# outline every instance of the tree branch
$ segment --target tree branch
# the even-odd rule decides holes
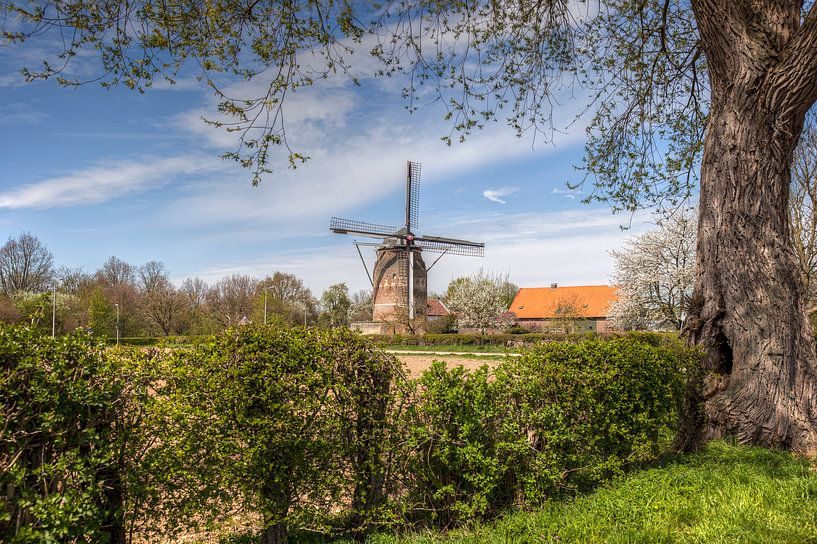
[[[738,66],[734,59],[738,57],[739,50],[744,42],[744,36],[740,14],[733,2],[720,0],[691,0],[691,2],[710,72],[710,79],[713,83],[719,81],[725,81],[732,80]]]
[[[817,7],[816,3],[809,11],[802,26],[792,37],[781,52],[779,61],[767,78],[769,93],[766,103],[768,111],[779,111],[783,121],[800,119],[805,115],[817,98]]]

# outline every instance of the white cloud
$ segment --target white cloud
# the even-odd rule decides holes
[[[477,219],[464,217],[456,218],[442,228],[449,236],[486,242],[485,257],[481,259],[462,257],[444,257],[429,275],[430,290],[443,291],[450,280],[462,275],[468,275],[481,268],[509,273],[510,280],[521,286],[531,287],[547,285],[554,281],[565,285],[602,284],[609,283],[614,263],[608,251],[620,248],[625,239],[648,228],[652,217],[648,212],[641,212],[632,217],[628,215],[613,215],[608,208],[588,208],[580,210],[546,213],[494,214]],[[626,225],[633,225],[627,230],[621,230]]]
[[[23,102],[13,102],[0,107],[0,126],[28,125],[37,123],[47,118],[49,116],[41,111],[34,109],[30,104]],[[2,86],[2,77],[0,77],[0,86]]]
[[[110,162],[62,176],[47,179],[6,192],[0,193],[0,208],[50,208],[101,203],[128,194],[138,192],[167,183],[181,176],[197,173],[212,171],[218,167],[218,162],[210,157],[178,157],[152,160]]]
[[[519,187],[503,187],[496,189],[488,189],[483,192],[483,196],[487,199],[494,202],[502,204],[508,203],[502,197],[509,196],[519,191]]]
[[[551,192],[555,194],[560,194],[569,199],[573,200],[582,193],[581,189],[573,189],[565,188],[565,189],[556,187]]]

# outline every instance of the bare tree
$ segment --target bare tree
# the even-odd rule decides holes
[[[643,329],[680,330],[685,319],[694,282],[694,269],[696,236],[695,231],[696,217],[690,213],[684,214],[680,212],[660,222],[658,227],[626,241],[623,250],[610,252],[615,260],[614,282],[617,286],[618,300],[613,303],[610,316],[615,326],[624,330]]]
[[[789,211],[792,244],[795,252],[805,293],[807,310],[810,315],[817,312],[817,115],[813,112],[808,115],[805,128],[795,152],[792,167],[792,178]]]
[[[61,266],[57,270],[55,275],[59,282],[60,289],[65,292],[76,295],[85,288],[92,284],[94,280],[93,276],[85,272],[80,268],[72,268]]]
[[[253,309],[253,302],[257,284],[257,280],[249,276],[240,274],[234,274],[222,279],[210,288],[207,295],[207,300],[209,312],[212,318],[222,326],[227,327],[239,324],[242,319],[248,319]]]
[[[53,279],[53,256],[39,239],[27,231],[16,238],[11,237],[0,249],[0,292],[9,296],[19,292],[40,292],[48,290]]]
[[[181,286],[180,291],[186,298],[190,308],[196,310],[201,308],[205,305],[209,288],[206,282],[200,278],[196,277],[197,278],[188,278],[183,281]]]
[[[169,281],[169,274],[163,262],[156,261],[149,261],[138,268],[139,289],[144,293],[149,292],[161,287]]]
[[[586,303],[579,296],[575,294],[571,296],[564,296],[553,303],[549,309],[549,313],[553,316],[552,323],[548,328],[555,331],[570,334],[576,333],[581,323],[586,320]]]
[[[147,319],[159,328],[166,337],[172,332],[177,331],[182,317],[187,306],[187,301],[184,295],[178,291],[170,281],[168,272],[162,262],[151,261],[139,267],[138,271],[141,309]]]
[[[147,333],[141,309],[141,296],[137,286],[136,279],[137,267],[114,256],[110,256],[95,273],[98,289],[92,290],[95,306],[102,308],[101,302],[98,298],[100,293],[110,308],[118,308],[120,333],[124,336]],[[111,310],[111,314],[116,314],[116,310]],[[110,320],[109,316],[106,320]],[[108,334],[112,334],[109,330]]]
[[[106,285],[110,286],[122,284],[127,285],[134,286],[136,277],[136,268],[132,265],[114,256],[107,259],[96,273],[97,278]]]
[[[165,336],[177,331],[185,311],[188,307],[185,295],[181,293],[165,278],[160,278],[152,285],[151,289],[142,294],[142,309],[149,320],[159,327]]]

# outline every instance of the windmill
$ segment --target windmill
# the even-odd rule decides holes
[[[405,222],[403,227],[393,227],[334,217],[330,220],[330,230],[335,233],[381,239],[379,243],[354,242],[373,288],[373,321],[386,321],[405,311],[409,321],[425,313],[427,289],[427,272],[445,255],[484,256],[484,243],[434,236],[419,236],[414,233],[418,227],[420,174],[421,164],[409,161],[407,164]],[[375,275],[370,275],[361,251],[360,246],[373,246],[377,248],[377,260],[373,271]],[[441,254],[427,268],[422,257],[423,252]],[[419,304],[420,312],[416,311]]]

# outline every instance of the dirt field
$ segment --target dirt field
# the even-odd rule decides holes
[[[410,376],[416,378],[435,361],[444,361],[449,368],[461,365],[468,370],[475,370],[484,365],[493,366],[497,364],[501,360],[499,357],[483,358],[443,354],[436,355],[426,354],[394,353],[401,362],[405,364],[409,372]]]

